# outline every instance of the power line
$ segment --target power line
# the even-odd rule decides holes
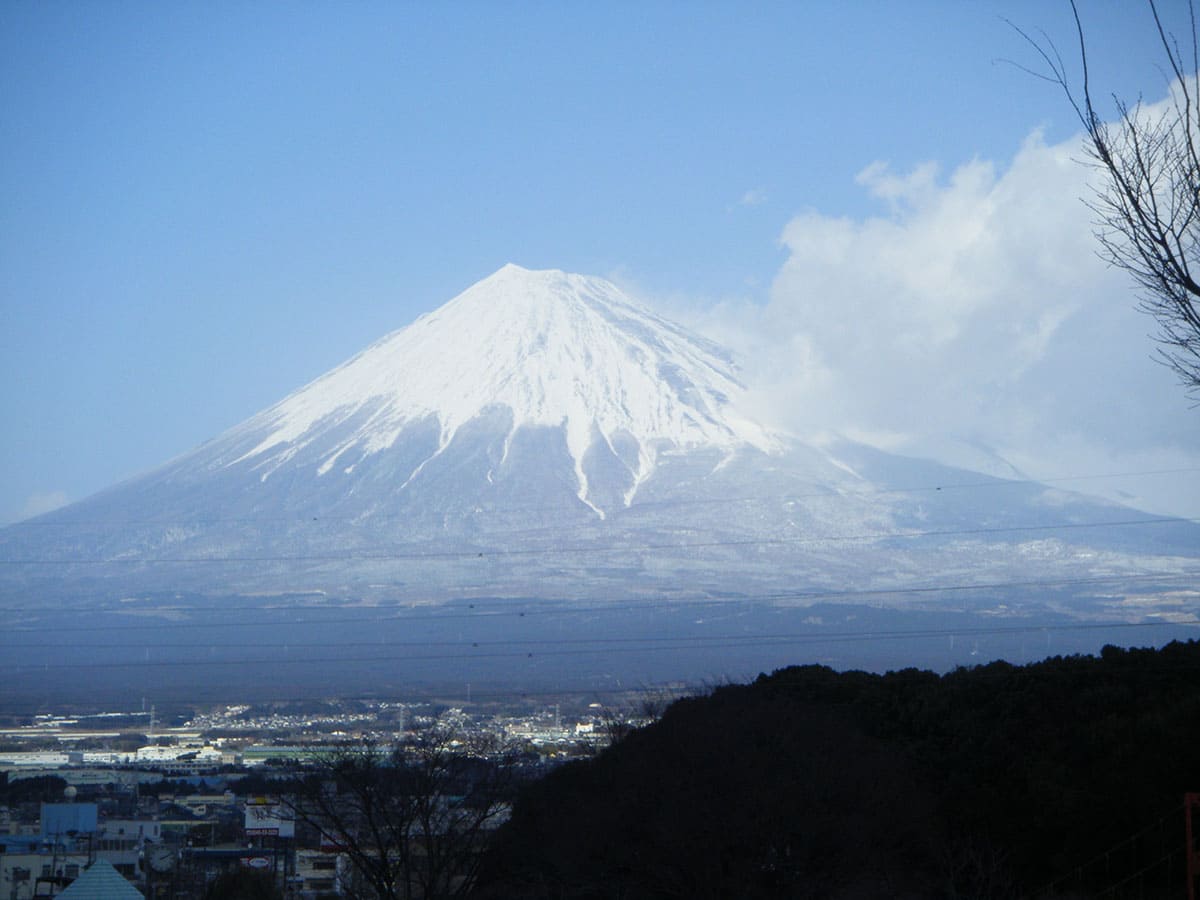
[[[103,559],[63,558],[0,559],[0,565],[13,566],[40,565],[66,566],[109,565],[206,564],[354,561],[424,561],[473,558],[478,559],[525,556],[556,556],[574,554],[639,553],[652,550],[673,550],[677,551],[754,546],[800,546],[813,544],[867,541],[905,540],[922,538],[1021,533],[1033,533],[1171,524],[1197,524],[1200,520],[1180,517],[1155,517],[1149,518],[1095,522],[994,526],[953,529],[915,530],[788,538],[746,538],[674,543],[632,543],[626,546],[612,544],[525,548],[489,548],[453,551],[346,553],[238,556],[116,557]]]
[[[1086,871],[1103,862],[1107,862],[1110,858],[1156,829],[1161,833],[1168,820],[1175,818],[1183,812],[1183,805],[1178,805],[1169,812],[1114,844],[1085,862],[1073,867],[1071,872],[1046,883],[1031,893],[1032,898],[1047,895],[1050,891],[1061,885],[1066,885],[1072,881],[1080,881]],[[1181,850],[1173,850],[1151,864],[1103,890],[1094,896],[1101,896],[1114,890],[1160,865]]]
[[[432,605],[437,601],[417,600],[357,607],[363,615],[323,615],[349,613],[347,606],[323,607],[309,605],[273,606],[215,606],[172,604],[150,608],[138,607],[97,609],[93,607],[15,607],[0,609],[4,613],[40,613],[57,616],[65,612],[89,612],[98,614],[163,616],[180,612],[206,612],[217,613],[258,611],[272,616],[265,620],[231,620],[224,618],[217,622],[125,622],[114,624],[57,624],[41,626],[15,626],[5,630],[8,635],[43,632],[155,630],[168,629],[250,627],[279,627],[316,624],[339,624],[395,621],[400,622],[481,619],[499,617],[535,617],[566,614],[640,611],[667,606],[694,608],[717,607],[721,608],[786,601],[808,604],[824,600],[998,590],[1079,587],[1146,582],[1158,583],[1200,578],[1200,570],[1173,573],[1073,578],[855,589],[837,589],[783,592],[718,599],[668,596],[649,597],[639,602],[579,605],[569,599],[551,600],[524,598],[502,598],[467,601],[468,610],[457,610],[463,601],[454,602],[456,611],[419,613],[410,612],[416,608]],[[314,614],[318,617],[279,619],[280,614],[298,611],[303,615]]]
[[[692,693],[675,693],[683,682],[644,683],[631,687],[616,686],[612,687],[563,688],[529,687],[487,688],[472,684],[471,696],[476,701],[495,701],[530,700],[536,698],[625,698],[665,691],[672,692],[672,699],[679,699]],[[205,704],[228,705],[239,703],[281,705],[326,701],[328,695],[315,689],[310,694],[284,697],[272,693],[259,699],[231,699],[231,685],[210,682],[188,689],[187,700],[168,699],[173,705],[194,707]],[[339,701],[347,703],[399,703],[410,705],[446,700],[463,703],[461,682],[414,683],[404,700],[390,691],[385,695],[369,695],[339,696]],[[26,705],[8,710],[12,714],[42,708],[35,700],[12,701]],[[692,690],[705,689],[706,683],[692,682],[687,685]],[[168,693],[177,692],[179,688],[167,688]],[[248,688],[242,685],[243,697]]]
[[[382,641],[384,646],[440,646],[469,648],[468,652],[401,655],[390,653],[384,655],[275,657],[211,659],[39,663],[17,663],[0,665],[0,669],[14,673],[82,669],[153,669],[191,667],[268,666],[348,663],[359,665],[381,662],[396,663],[554,657],[598,654],[664,652],[761,647],[773,648],[831,643],[857,643],[870,641],[1053,632],[1181,627],[1180,623],[1151,622],[1147,623],[1087,623],[1046,626],[1003,626],[965,629],[883,630],[819,634],[683,636],[677,637],[614,639],[580,643],[604,643],[599,647],[572,646],[568,649],[549,649],[575,644],[571,639],[540,639],[528,641],[461,642],[411,642],[393,645]],[[485,647],[523,647],[515,650],[481,649]],[[378,642],[367,642],[361,646],[381,646]]]
[[[846,640],[884,640],[908,638],[969,637],[1015,634],[1035,634],[1097,630],[1200,627],[1200,622],[1155,621],[1151,622],[1050,624],[1021,626],[994,626],[954,628],[945,627],[925,629],[890,629],[848,632],[739,634],[647,637],[547,638],[492,640],[426,640],[398,641],[379,638],[373,640],[265,643],[260,641],[242,643],[221,641],[220,649],[243,648],[295,650],[367,647],[469,647],[473,648],[566,646],[694,643],[701,645],[725,641],[801,643],[842,642]],[[96,645],[72,642],[73,651],[83,647],[101,647],[105,649],[146,649],[145,643],[116,643],[107,641]],[[155,642],[154,649],[201,649],[204,644]]]
[[[1066,476],[1039,479],[990,477],[986,480],[942,483],[890,488],[828,488],[807,493],[776,495],[738,495],[714,498],[639,499],[625,509],[632,511],[690,506],[762,502],[783,503],[815,499],[836,499],[843,496],[866,497],[929,493],[948,491],[1038,486],[1121,478],[1188,474],[1200,472],[1200,467],[1175,468]],[[179,520],[151,519],[98,519],[76,518],[48,521],[39,518],[13,524],[23,527],[52,528],[74,526],[99,525],[179,527],[238,524],[343,521],[376,522],[408,519],[405,513],[385,514],[371,514],[213,517]],[[505,505],[504,512],[528,513],[555,510],[559,506],[543,505]],[[483,510],[469,510],[467,515],[483,515]]]

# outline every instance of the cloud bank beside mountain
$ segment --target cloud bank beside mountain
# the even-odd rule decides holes
[[[1072,486],[1168,514],[1200,516],[1200,415],[1167,369],[1154,360],[1154,320],[1136,310],[1136,297],[1129,279],[1097,257],[1086,169],[1078,141],[1048,146],[1037,132],[1026,140],[1007,167],[976,158],[945,174],[933,163],[899,174],[881,160],[862,170],[857,181],[883,208],[873,217],[853,220],[805,210],[786,223],[779,240],[788,253],[764,304],[724,301],[694,324],[734,346],[747,362],[763,415],[806,436],[835,430],[893,450],[931,455],[946,462],[1045,479],[1089,477]],[[1115,473],[1141,473],[1134,477],[1090,478]]]

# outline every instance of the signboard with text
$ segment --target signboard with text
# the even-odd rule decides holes
[[[272,803],[261,800],[257,800],[246,803],[244,826],[246,836],[268,836],[290,838],[294,838],[294,819],[290,812],[278,803]]]

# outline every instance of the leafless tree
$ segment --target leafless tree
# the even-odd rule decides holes
[[[696,693],[675,685],[648,685],[636,691],[629,692],[619,702],[602,705],[599,712],[600,730],[597,735],[598,740],[592,744],[592,752],[597,752],[622,740],[632,732],[659,720],[668,707],[677,700]]]
[[[325,845],[335,847],[349,863],[350,876],[342,886],[345,895],[373,900],[432,900],[467,896],[474,883],[484,842],[507,808],[512,761],[509,754],[490,738],[470,736],[437,726],[409,742],[384,748],[373,744],[343,745],[319,761],[307,788],[286,801],[299,821],[318,831]]]
[[[1186,3],[1190,32],[1182,43],[1167,27],[1155,0],[1147,1],[1166,61],[1163,70],[1171,84],[1171,96],[1163,107],[1147,107],[1140,97],[1132,103],[1113,94],[1117,121],[1109,123],[1097,109],[1090,77],[1085,32],[1075,0],[1070,0],[1076,27],[1082,73],[1078,81],[1070,77],[1062,58],[1050,38],[1036,39],[1016,28],[1035,49],[1050,72],[1026,70],[1061,87],[1086,131],[1088,161],[1100,171],[1101,181],[1089,203],[1094,213],[1102,257],[1130,274],[1139,288],[1139,307],[1157,319],[1160,357],[1179,377],[1188,392],[1200,399],[1200,134],[1200,49],[1194,0]]]

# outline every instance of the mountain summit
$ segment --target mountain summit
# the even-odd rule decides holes
[[[1195,622],[1193,584],[1200,530],[1027,481],[1005,480],[894,455],[840,439],[815,446],[760,427],[741,411],[744,391],[728,352],[649,311],[602,279],[507,266],[278,403],[163,467],[45,516],[0,530],[0,599],[16,622],[0,636],[5,684],[39,697],[52,681],[61,690],[80,690],[75,665],[97,666],[87,679],[145,697],[147,682],[195,700],[196,687],[223,671],[232,697],[259,685],[289,692],[300,678],[314,690],[356,691],[418,679],[586,686],[756,671],[795,661],[799,642],[832,640],[809,657],[844,666],[912,665],[910,657],[872,655],[845,634],[930,627],[928,616],[986,632],[999,618],[1061,622],[1064,616],[1154,624]],[[973,661],[978,640],[955,642],[953,634],[928,648],[948,665]],[[69,648],[70,662],[50,671],[44,660],[47,646]]]
[[[305,592],[350,602],[439,601],[488,596],[549,598],[766,596],[908,589],[923,579],[997,582],[1174,572],[1195,555],[1197,528],[1187,524],[1143,526],[1131,511],[1028,482],[1002,480],[891,455],[843,440],[815,446],[759,426],[741,411],[745,392],[728,352],[649,311],[605,279],[507,266],[259,414],[154,471],[31,522],[0,530],[0,593],[118,598],[184,590],[232,596]]]
[[[447,450],[465,427],[485,416],[509,419],[498,466],[504,463],[517,431],[529,427],[561,429],[577,483],[577,497],[601,516],[616,496],[627,507],[642,482],[653,473],[659,450],[709,447],[729,451],[746,446],[769,451],[779,443],[736,409],[743,387],[725,350],[642,308],[609,281],[551,270],[534,272],[509,264],[411,325],[392,334],[231,432],[226,440],[256,442],[226,465],[250,464],[264,481],[311,447],[318,476],[349,476],[369,456],[388,450],[417,425],[433,424],[437,431],[436,447],[413,467],[399,489],[416,479],[429,461]]]

